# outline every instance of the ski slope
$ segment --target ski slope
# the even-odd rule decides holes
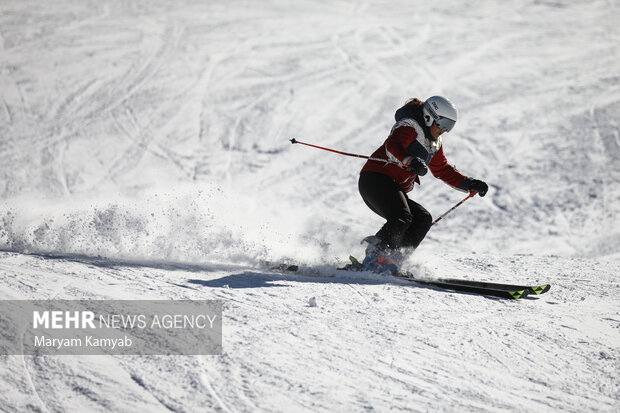
[[[388,411],[618,411],[620,407],[620,280],[620,63],[617,1],[516,1],[509,3],[337,1],[192,2],[55,0],[47,3],[2,0],[0,10],[0,299],[222,299],[224,304],[223,356],[0,356],[0,411]],[[425,98],[435,94],[447,95],[460,109],[459,123],[444,139],[446,156],[461,172],[490,183],[488,196],[472,198],[436,226],[405,266],[421,276],[554,284],[549,294],[513,302],[419,287],[383,275],[335,273],[331,268],[364,251],[359,241],[384,223],[365,206],[356,189],[362,161],[289,143],[293,138],[368,156],[388,136],[395,110],[411,97]],[[437,217],[465,196],[427,175],[410,195]],[[314,276],[265,271],[262,261],[304,263]]]

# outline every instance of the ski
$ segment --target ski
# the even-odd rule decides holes
[[[530,294],[539,295],[547,292],[551,289],[551,284],[531,285],[508,284],[482,281],[477,281],[458,279],[446,278],[442,278],[434,280],[426,280],[416,279],[414,275],[409,273],[404,273],[396,275],[399,277],[408,279],[422,283],[429,284],[433,283],[436,285],[440,284],[455,287],[449,289],[455,289],[457,286],[470,287],[470,289],[480,288],[496,290],[502,290],[516,293],[518,295],[519,291],[526,290],[528,295]],[[351,256],[349,258],[352,263],[345,266],[345,269],[353,269],[358,270],[362,268],[362,264],[355,257]]]
[[[425,280],[414,278],[406,274],[398,274],[394,276],[418,284],[448,290],[473,293],[486,296],[510,299],[519,299],[528,296],[531,292],[527,289],[501,289],[479,286],[468,284],[447,282],[443,280]]]
[[[459,279],[439,279],[442,281],[449,282],[449,283],[465,285],[477,286],[487,288],[492,288],[506,290],[519,290],[523,289],[528,290],[530,294],[539,295],[547,292],[551,289],[551,284],[531,285],[505,284],[492,282],[480,281],[475,281]]]
[[[406,273],[400,273],[398,274],[391,274],[396,278],[412,282],[419,285],[454,291],[478,294],[480,295],[508,299],[520,299],[529,295],[531,291],[527,288],[518,288],[518,286],[512,286],[505,284],[489,285],[482,285],[491,283],[483,283],[477,284],[475,281],[470,284],[465,283],[466,280],[453,280],[454,282],[447,280],[426,280],[415,278],[412,274]],[[268,264],[269,269],[273,271],[299,273],[300,267],[294,264]],[[364,271],[360,262],[353,257],[350,257],[352,263],[340,268],[336,269],[340,271]],[[497,288],[498,285],[507,288]]]

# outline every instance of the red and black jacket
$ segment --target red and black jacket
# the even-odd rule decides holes
[[[405,163],[407,157],[418,157],[426,163],[432,174],[454,188],[464,191],[468,191],[471,179],[466,177],[448,163],[443,150],[441,136],[436,140],[432,139],[427,127],[422,120],[421,109],[417,107],[405,106],[396,112],[396,122],[384,144],[373,153],[372,157]],[[362,167],[362,172],[369,171],[382,173],[388,175],[401,187],[404,192],[408,192],[412,190],[415,183],[420,183],[418,175],[410,172],[394,164],[370,160]]]

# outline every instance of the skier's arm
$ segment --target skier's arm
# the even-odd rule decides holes
[[[472,179],[467,177],[459,172],[456,168],[449,164],[443,151],[443,147],[441,147],[431,160],[428,166],[434,176],[456,189],[463,191],[469,191]]]
[[[442,180],[456,189],[463,191],[476,191],[481,197],[485,196],[488,190],[488,185],[483,181],[464,176],[458,170],[448,163],[442,147],[431,160],[429,167],[434,176]]]

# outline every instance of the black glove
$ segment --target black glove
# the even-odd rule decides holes
[[[404,164],[407,165],[406,170],[409,172],[414,173],[420,176],[424,176],[428,171],[427,165],[425,163],[421,158],[417,157],[411,157],[411,156],[404,159]]]
[[[475,191],[483,198],[486,194],[488,190],[488,185],[484,182],[480,180],[474,179],[472,179],[470,183],[469,190],[470,192]]]

